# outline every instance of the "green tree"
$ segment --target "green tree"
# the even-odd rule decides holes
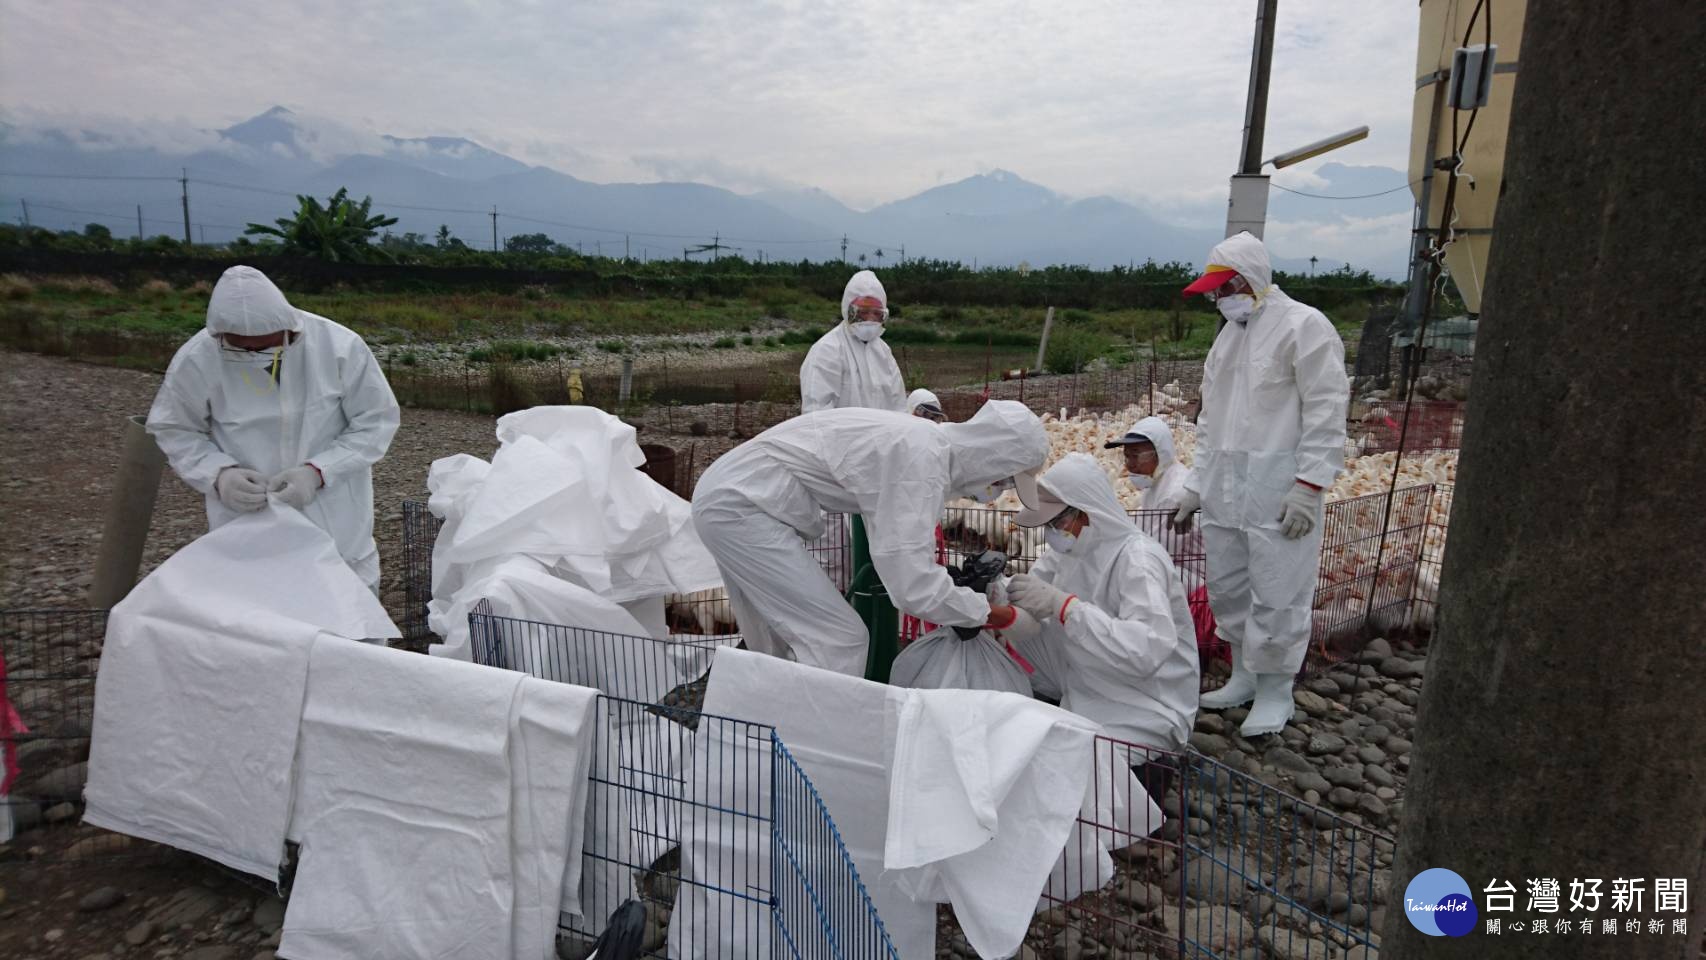
[[[543,233],[517,234],[504,240],[504,247],[507,252],[522,254],[546,254],[551,253],[555,245],[553,240],[547,235]]]
[[[113,238],[110,228],[102,224],[90,222],[86,224],[83,231],[84,238],[94,244],[103,248],[112,246]]]
[[[298,195],[299,206],[293,217],[277,219],[276,226],[249,223],[244,234],[276,237],[282,242],[285,253],[342,262],[354,262],[391,259],[390,254],[369,242],[380,229],[398,223],[397,218],[371,213],[371,197],[364,197],[359,203],[348,199],[346,188],[340,188],[324,206],[311,196]]]

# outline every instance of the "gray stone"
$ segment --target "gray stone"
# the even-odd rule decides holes
[[[1363,794],[1357,805],[1358,809],[1369,816],[1382,819],[1388,816],[1388,808],[1386,803],[1374,795]]]
[[[143,920],[128,929],[124,935],[124,942],[131,946],[140,946],[147,943],[157,932],[156,924],[148,920]]]
[[[1392,732],[1390,728],[1383,724],[1376,723],[1369,726],[1366,730],[1362,731],[1362,736],[1371,742],[1378,743],[1392,736]]]
[[[1336,672],[1330,675],[1341,695],[1352,694],[1357,691],[1357,678],[1354,674],[1343,672]]]
[[[1338,683],[1327,677],[1317,677],[1307,682],[1306,686],[1307,690],[1320,696],[1330,698],[1335,696],[1340,692]]]
[[[1355,808],[1362,795],[1346,787],[1335,787],[1328,793],[1328,801],[1335,806],[1346,810]]]
[[[1341,737],[1330,734],[1320,734],[1311,738],[1306,749],[1312,755],[1320,755],[1336,753],[1344,749],[1346,743]]]
[[[1187,822],[1187,827],[1191,835],[1202,836],[1212,833],[1212,826],[1210,822],[1198,817],[1190,817]]]
[[[1328,701],[1321,696],[1308,690],[1294,690],[1294,701],[1305,713],[1313,717],[1326,717],[1331,711]]]
[[[1374,792],[1378,798],[1389,803],[1397,799],[1398,793],[1394,788],[1382,786],[1377,788]]]
[[[1294,772],[1309,772],[1314,770],[1313,765],[1305,758],[1292,750],[1285,747],[1274,747],[1267,752],[1266,761],[1278,769]]]
[[[1255,938],[1256,929],[1243,915],[1220,906],[1184,910],[1182,921],[1177,910],[1162,911],[1164,932],[1172,940],[1188,935],[1201,948],[1222,956],[1232,954],[1251,942]]]
[[[1387,755],[1381,748],[1371,745],[1366,745],[1357,749],[1356,754],[1359,760],[1367,764],[1380,764],[1385,762]]]
[[[1154,884],[1134,879],[1115,890],[1115,897],[1119,902],[1140,912],[1147,912],[1162,907],[1165,903],[1165,898],[1160,888]]]
[[[236,948],[226,944],[217,944],[198,947],[184,954],[182,960],[234,960],[236,953]]]
[[[1227,709],[1223,713],[1223,717],[1228,723],[1235,724],[1241,724],[1247,718],[1249,711],[1247,707],[1240,706]]]
[[[75,805],[69,802],[61,802],[50,807],[42,813],[42,819],[49,823],[58,823],[73,819],[77,816],[77,809]]]
[[[1366,926],[1369,915],[1367,908],[1360,904],[1351,904],[1345,914],[1346,923],[1354,930],[1361,930]]]
[[[1294,782],[1299,789],[1324,795],[1332,789],[1332,784],[1324,777],[1317,773],[1312,771],[1304,773],[1300,773],[1295,776]]]
[[[276,954],[271,950],[263,950],[251,956],[251,960],[275,960]]]
[[[265,931],[277,930],[281,928],[285,910],[285,903],[279,898],[275,896],[263,899],[255,908],[251,919],[255,926]]]
[[[1400,757],[1406,757],[1411,753],[1412,745],[1410,741],[1402,738],[1394,737],[1386,740],[1384,746],[1385,750],[1394,755]]]
[[[1384,767],[1376,764],[1364,767],[1363,774],[1367,781],[1379,787],[1393,787],[1396,783],[1395,776]]]
[[[1197,718],[1196,726],[1198,730],[1211,734],[1222,734],[1225,729],[1225,720],[1218,714],[1206,712],[1200,712]]]
[[[220,922],[227,926],[236,926],[246,923],[253,914],[253,906],[246,901],[235,905],[225,911],[220,918]]]
[[[1342,889],[1332,891],[1328,896],[1326,904],[1329,912],[1334,915],[1341,914],[1347,910],[1351,902],[1349,895]]]
[[[99,833],[79,840],[66,849],[63,856],[68,860],[77,860],[98,859],[119,853],[134,845],[131,837],[118,834]]]
[[[1204,755],[1216,757],[1222,756],[1230,749],[1231,745],[1226,737],[1194,730],[1189,737],[1189,742],[1193,748]]]
[[[92,913],[106,910],[111,908],[123,901],[125,894],[117,888],[112,886],[103,886],[81,897],[77,907],[78,911],[86,913]]]
[[[1330,947],[1322,941],[1300,935],[1295,932],[1275,927],[1264,927],[1257,932],[1258,939],[1273,960],[1324,960],[1331,955]]]
[[[1338,765],[1331,765],[1323,768],[1321,772],[1322,776],[1331,783],[1340,787],[1360,788],[1364,782],[1361,768]]]
[[[1375,638],[1365,646],[1359,659],[1366,663],[1377,663],[1382,662],[1393,655],[1393,651],[1388,641],[1382,638]]]
[[[24,795],[46,800],[74,801],[81,796],[87,777],[87,762],[79,762],[55,769],[32,782],[18,792]]]

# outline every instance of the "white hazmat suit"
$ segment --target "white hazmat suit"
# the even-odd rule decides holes
[[[869,639],[864,624],[808,554],[804,541],[822,535],[824,512],[861,514],[865,519],[872,562],[897,609],[942,625],[981,626],[989,620],[990,606],[985,596],[953,584],[945,568],[934,563],[935,529],[945,500],[961,492],[1042,467],[1049,446],[1040,420],[1022,405],[1011,401],[989,401],[970,421],[939,425],[910,415],[863,409],[821,411],[785,421],[722,456],[702,476],[693,499],[693,517],[702,542],[716,560],[748,648],[853,676],[863,675]]]
[[[811,347],[800,369],[802,413],[846,407],[864,407],[899,412],[908,412],[904,382],[890,348],[879,336],[866,343],[853,335],[851,305],[856,298],[873,297],[887,305],[886,292],[874,272],[863,270],[855,274],[846,285],[841,301],[841,321]]]
[[[188,485],[204,494],[210,530],[239,515],[220,501],[213,487],[222,468],[240,466],[272,478],[285,469],[312,463],[325,483],[301,512],[333,538],[344,561],[375,590],[379,583],[379,559],[373,536],[372,465],[384,456],[400,423],[399,407],[371,351],[357,334],[326,318],[293,308],[266,275],[248,265],[226,269],[210,296],[206,327],[177,350],[150,411],[146,427],[177,473]],[[295,336],[278,350],[248,351],[225,347],[220,335],[258,336],[288,330]]]
[[[1247,700],[1254,694],[1253,675],[1283,676],[1271,699],[1283,698],[1284,718],[1290,718],[1290,678],[1302,666],[1311,632],[1311,602],[1317,583],[1322,532],[1318,506],[1311,531],[1294,539],[1286,537],[1280,521],[1287,499],[1300,480],[1321,489],[1331,486],[1343,466],[1348,388],[1341,337],[1320,311],[1292,299],[1272,283],[1269,256],[1261,240],[1242,232],[1217,244],[1209,254],[1211,269],[1232,268],[1249,284],[1255,307],[1246,320],[1227,323],[1219,333],[1205,363],[1194,467],[1185,488],[1200,499],[1210,602],[1220,636],[1231,644],[1235,673],[1224,697],[1205,696],[1204,705],[1222,706],[1221,699]]]
[[[1039,634],[1008,631],[1005,635],[1034,667],[1033,688],[1059,696],[1060,706],[1101,724],[1110,737],[1168,751],[1181,750],[1195,722],[1199,688],[1199,660],[1186,594],[1166,550],[1132,523],[1094,457],[1076,452],[1055,463],[1038,481],[1044,492],[1089,516],[1089,521],[1068,554],[1046,549],[1029,573],[1078,598],[1066,606],[1064,623],[1055,615],[1042,622]]]

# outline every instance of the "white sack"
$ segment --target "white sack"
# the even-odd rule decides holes
[[[332,539],[294,508],[271,506],[233,520],[179,550],[112,609],[97,679],[85,822],[189,851],[276,882],[289,820],[292,758],[295,752],[311,647],[317,638],[393,638],[401,636],[363,580],[343,562]]]
[[[1014,693],[1027,698],[1032,695],[1031,683],[1021,666],[1008,655],[1002,644],[985,630],[969,640],[961,640],[952,627],[941,627],[912,642],[894,660],[890,674],[890,683],[900,688],[984,690]]]

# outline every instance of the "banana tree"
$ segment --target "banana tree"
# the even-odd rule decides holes
[[[340,188],[323,207],[315,197],[298,195],[298,208],[293,216],[276,220],[276,227],[249,222],[245,234],[277,237],[287,253],[339,262],[354,262],[392,259],[388,252],[368,242],[378,231],[398,222],[397,218],[372,213],[370,196],[358,202],[348,199],[346,188]]]

